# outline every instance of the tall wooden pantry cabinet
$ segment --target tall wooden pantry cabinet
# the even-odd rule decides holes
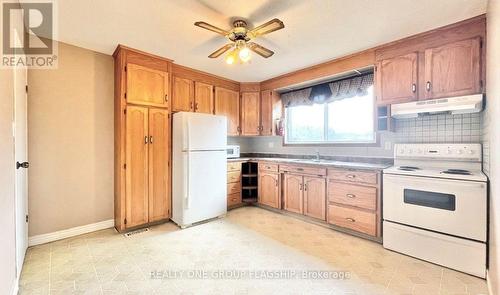
[[[119,45],[113,54],[115,61],[115,105],[114,109],[115,143],[115,189],[115,226],[118,231],[123,231],[156,222],[169,219],[171,215],[171,181],[170,172],[171,152],[170,100],[171,95],[170,78],[172,60],[167,59],[149,54]]]

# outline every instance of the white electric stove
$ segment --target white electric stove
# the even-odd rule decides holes
[[[386,248],[451,268],[484,278],[486,270],[487,214],[487,178],[482,172],[482,148],[480,144],[396,144],[394,154],[394,166],[384,170],[383,181],[383,244]]]

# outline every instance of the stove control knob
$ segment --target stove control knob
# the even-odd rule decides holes
[[[459,154],[462,154],[464,152],[461,150],[457,150],[458,155]]]
[[[469,150],[469,152],[468,153],[472,155],[473,153],[474,155],[474,151],[473,150]]]
[[[400,149],[399,152],[400,154],[404,154],[404,149]]]
[[[448,149],[447,152],[447,154],[451,154],[451,150]]]

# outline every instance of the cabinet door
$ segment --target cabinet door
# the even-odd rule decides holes
[[[284,208],[285,210],[301,214],[303,214],[303,177],[301,176],[290,174],[284,174],[284,191],[283,189],[284,197]]]
[[[194,104],[193,91],[194,93],[193,85],[193,81],[189,79],[182,78],[174,76],[173,81],[173,90],[172,111],[184,111],[188,112],[190,111],[194,111]]]
[[[260,135],[260,92],[242,92],[241,107],[241,115],[242,135]]]
[[[168,107],[168,96],[169,76],[167,72],[162,71],[131,63],[128,63],[126,69],[127,73],[126,88],[126,97],[128,103],[164,107]]]
[[[195,112],[199,112],[204,113],[213,114],[214,110],[214,102],[213,87],[212,85],[199,82],[195,82]]]
[[[273,91],[267,90],[261,92],[261,111],[260,115],[261,119],[261,130],[260,134],[266,136],[270,136],[274,134],[275,125],[275,120],[281,118],[281,104],[279,94]]]
[[[259,178],[258,195],[259,203],[276,208],[280,209],[279,194],[279,174],[275,173],[265,173],[259,172]]]
[[[235,91],[229,90],[224,88],[216,87],[215,92],[215,114],[218,115],[226,116],[228,125],[227,132],[229,136],[235,136],[239,135],[240,128],[239,123],[239,93]]]
[[[376,71],[377,95],[377,103],[380,105],[412,101],[417,99],[418,79],[417,81],[418,69],[418,53],[411,53],[409,54],[384,60],[378,62]]]
[[[304,176],[304,213],[305,215],[323,220],[326,220],[326,178]]]
[[[480,53],[480,38],[474,38],[444,45],[439,47],[428,49],[425,52],[425,80],[426,85],[425,98],[429,99],[434,98],[474,94],[481,92]]]
[[[127,218],[126,226],[127,228],[147,223],[148,221],[148,145],[149,141],[148,134],[148,109],[143,107],[128,106],[126,116],[126,220]]]
[[[169,157],[170,147],[169,124],[169,114],[167,110],[150,108],[149,113],[149,141],[148,145],[149,167],[149,188],[148,192],[149,206],[149,222],[155,221],[168,218],[170,209],[169,196]]]

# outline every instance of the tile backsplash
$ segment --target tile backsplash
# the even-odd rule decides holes
[[[427,115],[411,119],[399,119],[394,121],[395,127],[393,132],[384,131],[379,133],[379,146],[340,147],[338,146],[283,146],[281,137],[229,137],[227,143],[241,145],[241,153],[260,153],[281,154],[304,155],[313,155],[317,152],[325,156],[381,157],[392,158],[394,143],[480,143],[482,140],[482,135],[483,113],[476,113],[472,114],[465,114],[455,115],[445,114]]]
[[[481,140],[481,121],[482,113],[474,113],[472,114],[462,114],[456,115],[444,114],[428,115],[416,118],[395,120],[395,125],[396,141],[402,143],[439,143],[443,142],[450,143],[479,143]]]

